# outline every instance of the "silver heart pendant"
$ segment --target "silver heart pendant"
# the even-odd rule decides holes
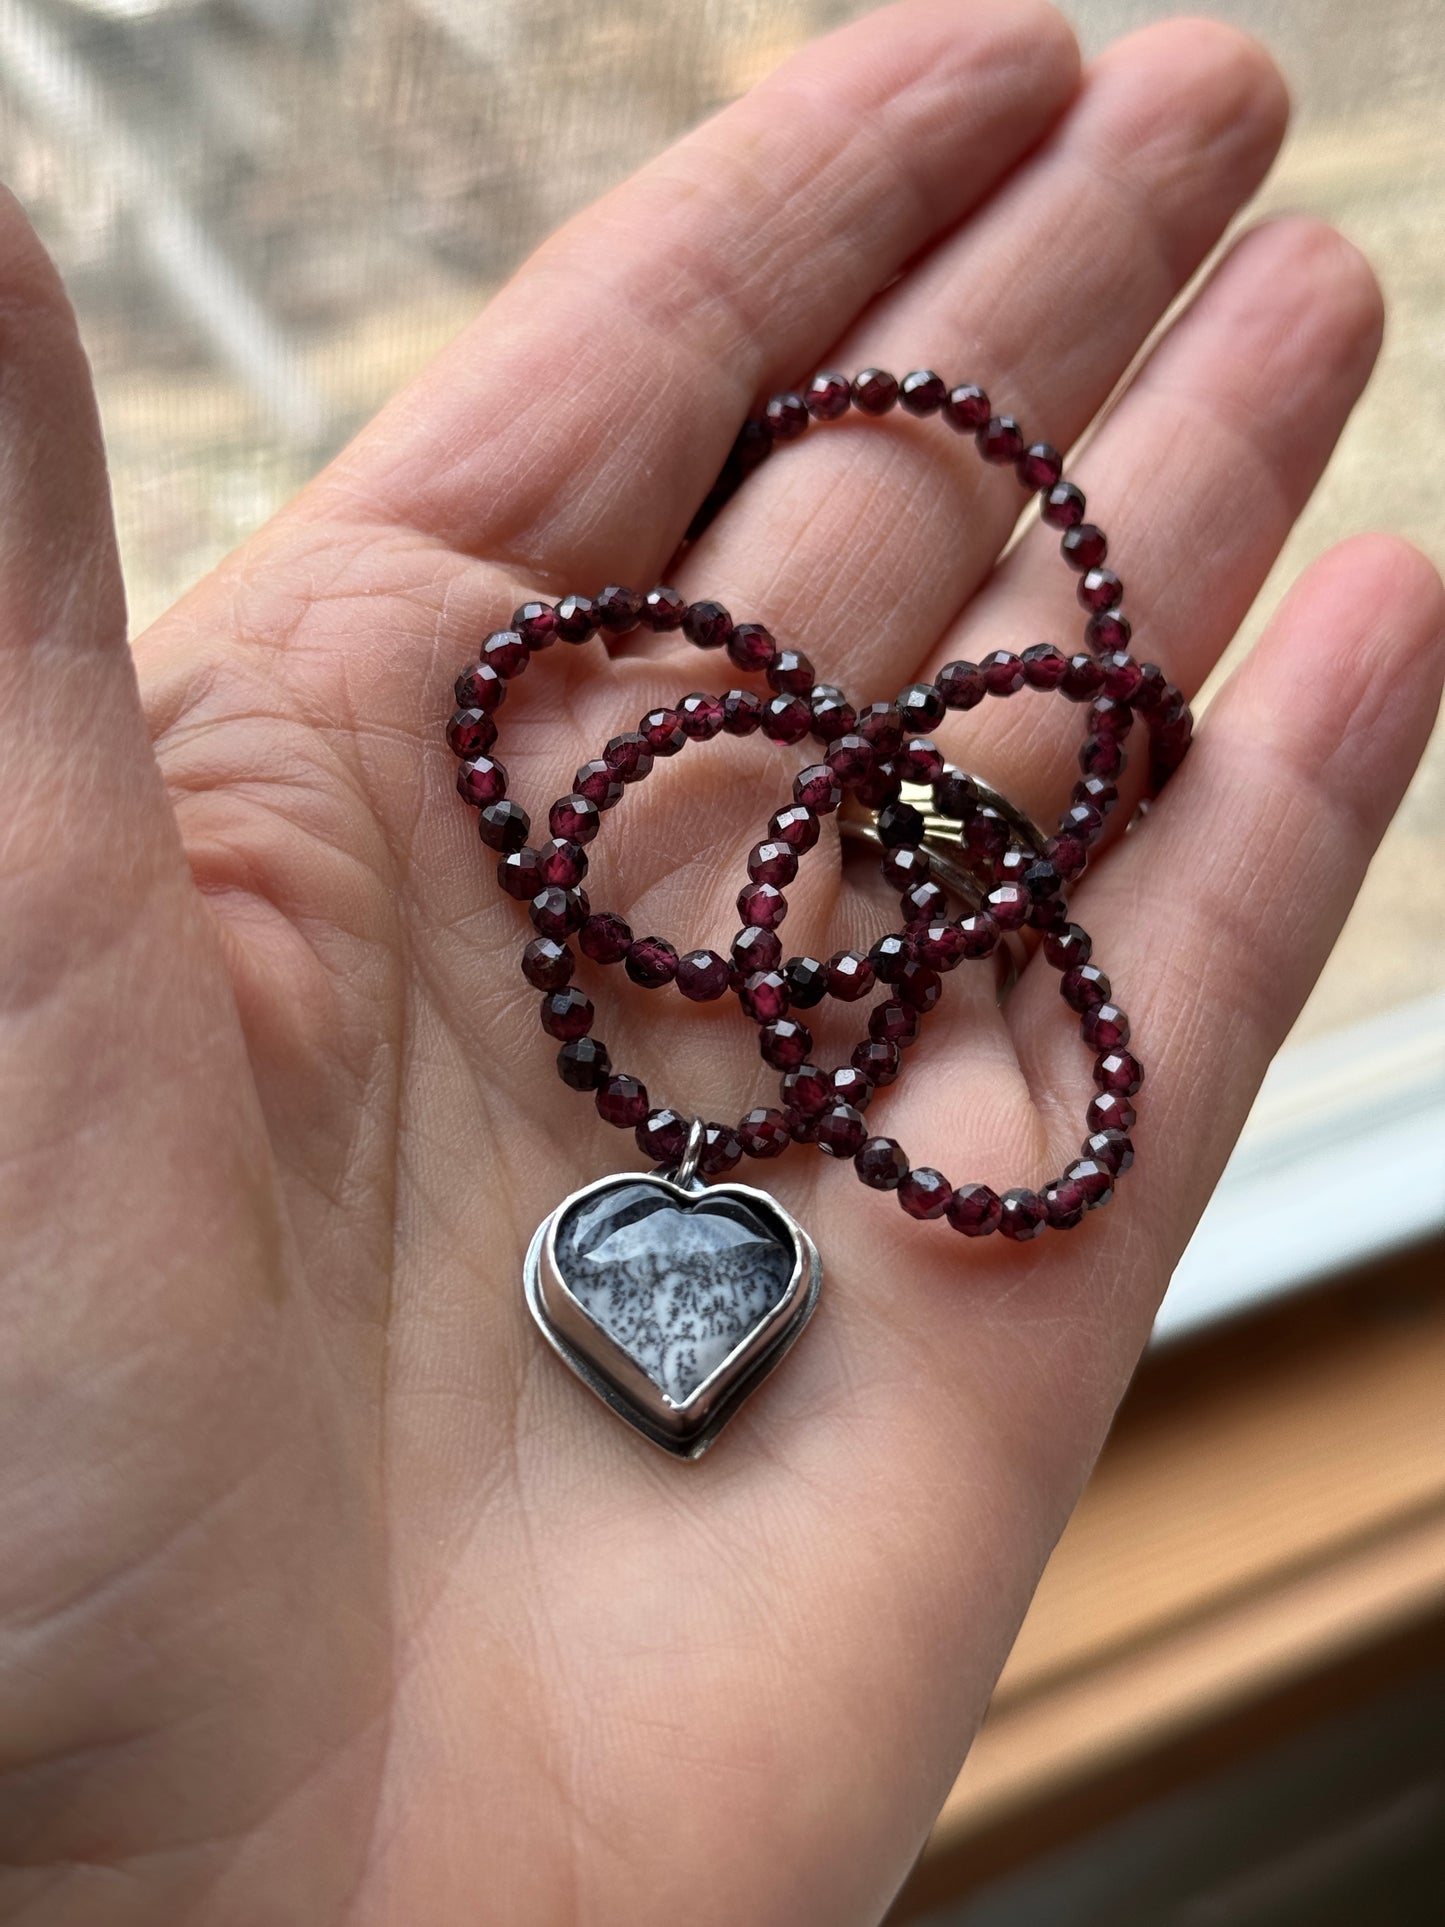
[[[814,1308],[821,1281],[820,1258],[810,1238],[776,1200],[752,1187],[725,1183],[706,1188],[689,1173],[658,1172],[607,1177],[569,1195],[540,1225],[526,1254],[525,1283],[528,1305],[547,1340],[567,1364],[610,1408],[653,1442],[680,1457],[697,1458],[796,1338]]]

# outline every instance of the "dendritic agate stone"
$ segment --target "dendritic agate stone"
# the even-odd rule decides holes
[[[702,1193],[695,1203],[681,1204],[654,1185],[641,1182],[610,1187],[577,1203],[559,1223],[555,1243],[556,1265],[570,1292],[590,1315],[675,1404],[684,1402],[784,1297],[795,1266],[795,1249],[741,1199]]]

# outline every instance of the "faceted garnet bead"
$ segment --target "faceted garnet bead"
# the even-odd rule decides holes
[[[1061,540],[1060,547],[1065,560],[1073,567],[1083,572],[1101,567],[1107,553],[1107,541],[1102,531],[1093,524],[1081,522],[1067,528]]]
[[[1043,496],[1040,513],[1044,522],[1058,529],[1071,529],[1082,523],[1086,508],[1084,493],[1071,482],[1060,481],[1049,489]]]
[[[601,811],[609,809],[619,801],[623,793],[622,780],[606,762],[600,759],[593,759],[579,767],[574,776],[573,791]]]
[[[704,1126],[703,1141],[699,1157],[699,1169],[706,1176],[720,1176],[733,1169],[741,1159],[744,1150],[737,1132],[730,1127],[710,1121]]]
[[[505,854],[520,850],[525,844],[530,831],[530,822],[527,812],[512,800],[502,800],[486,806],[480,813],[479,831],[482,842],[488,847]]]
[[[690,740],[710,740],[722,730],[724,721],[723,704],[717,697],[699,692],[694,692],[683,699],[676,707],[683,730]]]
[[[814,1008],[829,993],[829,976],[827,963],[810,956],[798,956],[789,960],[786,969],[792,1006],[801,1009]]]
[[[743,974],[759,970],[770,970],[778,967],[782,957],[781,941],[774,931],[762,925],[747,925],[734,938],[731,948],[732,962],[737,971]]]
[[[530,918],[540,934],[560,941],[580,930],[588,917],[589,911],[585,891],[549,886],[537,892],[530,902]]]
[[[611,1071],[610,1059],[604,1044],[588,1034],[564,1043],[557,1056],[557,1069],[562,1081],[574,1089],[581,1091],[595,1090]]]
[[[1014,464],[1025,449],[1024,437],[1017,421],[1009,416],[992,416],[977,433],[977,443],[980,453],[986,461],[996,464]]]
[[[673,981],[678,969],[678,954],[671,944],[656,936],[634,939],[629,947],[624,962],[625,971],[630,980],[645,988],[659,988]]]
[[[685,1151],[689,1130],[689,1122],[670,1108],[652,1109],[635,1130],[636,1141],[642,1153],[664,1167],[680,1163]]]
[[[601,824],[601,813],[596,804],[579,794],[571,794],[554,802],[549,812],[549,828],[553,837],[582,845],[590,843],[596,836]]]
[[[862,1113],[854,1106],[844,1103],[834,1103],[824,1110],[817,1121],[814,1140],[826,1155],[836,1158],[853,1158],[866,1138],[867,1130]]]
[[[574,644],[584,643],[592,636],[597,625],[593,604],[589,598],[576,594],[565,597],[557,606],[557,633],[562,640]]]
[[[946,1215],[951,1226],[964,1235],[972,1237],[987,1235],[999,1229],[1002,1215],[1001,1199],[988,1185],[974,1183],[958,1187],[949,1201]]]
[[[557,640],[557,621],[556,612],[552,605],[542,601],[530,601],[520,606],[513,614],[510,626],[530,651],[535,652],[549,648]]]
[[[535,937],[525,947],[522,954],[522,971],[528,982],[538,989],[550,991],[560,989],[569,983],[574,969],[575,959],[570,947],[545,937]]]
[[[603,911],[589,915],[578,934],[579,947],[592,961],[602,964],[614,964],[626,957],[633,941],[631,927],[616,913]]]
[[[788,745],[799,742],[810,733],[812,726],[812,712],[807,700],[801,695],[778,694],[771,698],[763,707],[761,721],[762,730],[769,740]]]
[[[811,661],[801,652],[785,649],[779,651],[774,662],[766,673],[768,684],[777,693],[809,697],[814,687],[815,677]]]
[[[454,754],[461,756],[478,755],[490,749],[496,739],[497,729],[489,713],[477,707],[468,707],[456,710],[447,725],[446,739]]]
[[[1060,990],[1065,1002],[1072,1008],[1082,1014],[1108,1001],[1111,988],[1109,979],[1103,971],[1092,964],[1082,964],[1067,968],[1060,980]]]
[[[688,638],[695,646],[706,649],[723,647],[731,634],[733,626],[730,614],[720,603],[706,600],[690,605],[681,625]]]
[[[752,972],[745,976],[738,990],[739,999],[748,1015],[760,1025],[772,1023],[785,1015],[789,1007],[789,991],[786,977],[778,970]]]
[[[643,601],[642,621],[655,632],[671,632],[681,627],[687,610],[687,602],[674,588],[660,585],[648,592]]]
[[[1082,1013],[1080,1031],[1083,1041],[1092,1048],[1102,1051],[1116,1051],[1129,1041],[1130,1027],[1126,1014],[1113,1003],[1103,1002]]]
[[[947,386],[940,376],[929,370],[916,370],[906,375],[899,385],[899,404],[908,413],[922,417],[938,412],[948,397]]]
[[[851,402],[850,384],[846,376],[835,372],[821,372],[813,378],[803,397],[809,413],[817,420],[828,421],[839,419],[847,412]]]
[[[898,401],[899,385],[897,378],[883,370],[869,368],[858,374],[852,382],[852,400],[859,411],[871,417],[887,413]]]
[[[873,966],[868,957],[854,950],[841,950],[831,958],[828,965],[828,985],[830,993],[840,1001],[853,1002],[868,994],[875,981]]]
[[[735,903],[740,919],[745,926],[757,926],[770,930],[775,928],[787,914],[786,900],[779,889],[768,883],[755,883],[741,890]]]
[[[755,882],[767,883],[781,887],[793,881],[798,871],[798,856],[787,843],[767,841],[756,845],[750,853],[747,866],[749,877]]]
[[[508,852],[497,865],[498,884],[507,894],[520,901],[529,901],[534,898],[541,886],[539,859],[535,850],[526,847]]]
[[[620,585],[609,585],[594,599],[593,612],[598,625],[609,634],[623,635],[637,628],[641,620],[644,598],[640,592]]]
[[[1129,1099],[1122,1092],[1104,1091],[1096,1094],[1090,1103],[1086,1115],[1086,1121],[1091,1134],[1115,1130],[1125,1133],[1132,1129],[1136,1121],[1136,1112]]]
[[[725,994],[731,984],[731,972],[728,962],[715,951],[708,949],[699,949],[690,952],[678,959],[675,980],[680,993],[691,1002],[713,1001]]]
[[[1097,1059],[1094,1068],[1094,1080],[1099,1089],[1116,1092],[1131,1096],[1139,1090],[1144,1078],[1143,1070],[1137,1059],[1127,1050],[1109,1050]]]
[[[866,1111],[873,1095],[873,1084],[863,1072],[851,1063],[840,1067],[832,1073],[832,1087],[834,1096],[837,1101],[850,1104],[861,1111]]]
[[[1025,486],[1035,491],[1053,487],[1060,480],[1062,473],[1062,458],[1058,450],[1046,442],[1036,442],[1028,447],[1018,459],[1016,466],[1020,481]]]
[[[920,1220],[932,1220],[943,1216],[947,1210],[953,1194],[953,1188],[940,1172],[930,1167],[922,1167],[910,1171],[897,1187],[900,1205],[911,1216]]]
[[[811,1117],[818,1115],[831,1100],[831,1082],[825,1073],[812,1063],[806,1063],[786,1073],[781,1080],[781,1093],[784,1104],[790,1116]]]
[[[789,1017],[783,1017],[763,1026],[759,1036],[759,1049],[764,1061],[780,1071],[790,1071],[798,1068],[809,1060],[813,1047],[813,1036],[806,1026]]]
[[[1088,1207],[1083,1190],[1075,1181],[1060,1179],[1047,1186],[1042,1194],[1049,1228],[1062,1230],[1073,1228],[1081,1221]]]
[[[975,432],[987,423],[992,413],[988,396],[982,388],[973,383],[964,383],[951,388],[943,408],[943,415],[950,425],[961,432]]]
[[[455,684],[455,697],[461,709],[477,709],[490,714],[498,708],[506,694],[506,682],[491,665],[482,663],[462,671]]]
[[[878,1190],[897,1190],[909,1172],[908,1160],[897,1142],[889,1137],[872,1137],[865,1140],[854,1155],[855,1170],[863,1184]]]
[[[552,838],[538,847],[539,873],[544,883],[569,888],[581,882],[588,869],[588,860],[582,847],[565,839]]]
[[[805,432],[810,422],[810,415],[802,396],[790,392],[772,396],[765,407],[765,419],[775,441],[788,442],[796,439]]]
[[[854,1067],[863,1073],[874,1087],[887,1086],[895,1081],[901,1067],[901,1053],[898,1044],[878,1041],[870,1038],[855,1045],[851,1053],[850,1061]]]
[[[509,680],[518,676],[526,669],[530,656],[529,647],[517,631],[497,631],[486,639],[481,652],[482,663],[494,668],[502,678]]]
[[[639,1080],[624,1073],[610,1072],[598,1084],[596,1094],[596,1109],[603,1120],[619,1128],[634,1128],[648,1115],[649,1103],[646,1088]]]
[[[786,1121],[778,1110],[764,1107],[751,1110],[741,1119],[736,1132],[744,1154],[755,1159],[775,1158],[787,1149],[792,1140]]]
[[[594,1004],[578,988],[570,985],[546,994],[542,1000],[540,1016],[543,1029],[560,1041],[571,1041],[590,1032],[595,1016]]]
[[[776,643],[770,632],[760,624],[748,623],[734,626],[725,643],[728,655],[737,667],[747,671],[764,672],[776,661],[778,652]]]
[[[1000,1200],[1000,1215],[998,1229],[1002,1235],[1016,1241],[1026,1241],[1037,1237],[1045,1228],[1047,1221],[1047,1208],[1042,1198],[1031,1189],[1017,1188],[1005,1192]]]

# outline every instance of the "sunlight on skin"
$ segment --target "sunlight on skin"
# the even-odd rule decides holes
[[[1211,713],[1194,754],[1144,828],[1101,861],[1076,900],[1130,1012],[1146,1067],[1137,1168],[1110,1211],[1029,1247],[967,1247],[801,1151],[764,1175],[824,1248],[824,1301],[804,1340],[702,1464],[680,1467],[611,1422],[537,1341],[518,1284],[532,1226],[572,1187],[638,1159],[556,1080],[515,960],[524,924],[492,886],[441,735],[454,673],[525,595],[656,580],[756,396],[812,367],[877,359],[974,374],[1057,443],[1078,433],[1266,167],[1283,128],[1282,88],[1264,53],[1226,27],[1178,22],[1123,41],[1081,80],[1068,27],[1038,0],[906,0],[815,47],[553,239],[490,309],[300,499],[166,617],[128,656],[97,431],[63,294],[17,209],[4,209],[0,367],[0,1082],[0,1290],[0,1908],[17,1923],[454,1923],[868,1927],[919,1850],[1259,1079],[1319,968],[1425,740],[1442,681],[1441,586],[1421,557],[1380,537],[1351,543],[1314,569]],[[1160,350],[1086,459],[1148,655],[1195,688],[1257,588],[1361,390],[1378,340],[1378,297],[1359,257],[1310,223],[1286,222],[1245,238]],[[990,576],[1018,497],[941,434],[896,425],[817,437],[756,476],[689,559],[680,581],[777,628],[862,701],[888,693],[960,645],[1037,639],[1071,608],[1067,573],[1030,538]],[[1002,1018],[982,983],[956,986],[877,1124],[960,1179],[1037,1180],[1072,1140],[1086,1055],[1031,971]],[[754,740],[689,751],[606,826],[593,895],[685,943],[724,942],[746,852],[794,765]],[[508,700],[498,751],[529,807],[653,704],[726,677],[682,647],[548,654]],[[765,1088],[746,1025],[619,988],[598,1028],[668,1102],[736,1114]],[[1041,807],[1070,781],[1079,716],[1041,702],[1027,717],[975,717],[966,752]],[[831,948],[862,928],[833,849],[807,861],[790,924]],[[1186,434],[1209,396],[1229,427]]]

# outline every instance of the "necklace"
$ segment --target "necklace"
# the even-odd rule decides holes
[[[849,414],[938,416],[1031,491],[1077,577],[1087,648],[1070,656],[1049,643],[948,664],[935,679],[860,708],[760,625],[664,586],[524,603],[459,677],[446,739],[461,761],[456,787],[474,808],[502,890],[527,905],[534,933],[521,953],[564,1084],[591,1096],[603,1121],[629,1131],[654,1170],[607,1175],[566,1197],[539,1226],[525,1259],[525,1298],[546,1340],[579,1377],[629,1424],[676,1455],[696,1458],[800,1334],[818,1299],[822,1264],[812,1239],[768,1192],[726,1178],[744,1158],[766,1162],[799,1143],[851,1164],[865,1186],[895,1193],[905,1212],[971,1238],[997,1233],[1016,1242],[1072,1227],[1107,1201],[1133,1160],[1134,1098],[1145,1076],[1088,935],[1068,914],[1068,896],[1117,801],[1136,716],[1149,736],[1149,787],[1157,791],[1184,757],[1193,731],[1188,704],[1157,666],[1134,659],[1120,578],[1106,566],[1107,542],[1052,445],[1027,440],[977,386],[868,369],[852,379],[830,372],[773,399],[744,429],[689,534],[697,535],[761,461],[811,427]],[[949,972],[965,962],[1015,955],[1029,935],[1038,942],[1095,1063],[1081,1152],[1042,1190],[953,1183],[933,1167],[913,1167],[893,1138],[870,1134],[865,1114],[876,1091],[896,1081]],[[819,744],[823,758],[801,769],[749,856],[730,956],[635,934],[619,914],[590,905],[587,850],[628,788],[692,743],[757,733],[780,745]],[[610,740],[547,812],[548,837],[538,841],[494,751],[506,685],[546,648],[638,628],[681,633],[767,685],[687,694]],[[732,1127],[655,1104],[639,1079],[616,1069],[594,1029],[595,1003],[572,981],[579,954],[595,966],[621,966],[632,983],[704,1003],[732,994],[758,1029],[760,1056],[780,1076],[778,1105],[751,1109]],[[1088,708],[1080,775],[1050,837],[996,790],[946,763],[929,733],[948,714],[1028,688]],[[881,875],[900,900],[901,926],[865,951],[783,958],[786,892],[828,818],[880,854]],[[804,1013],[827,997],[853,1003],[882,988],[847,1062],[830,1071],[817,1065]]]

